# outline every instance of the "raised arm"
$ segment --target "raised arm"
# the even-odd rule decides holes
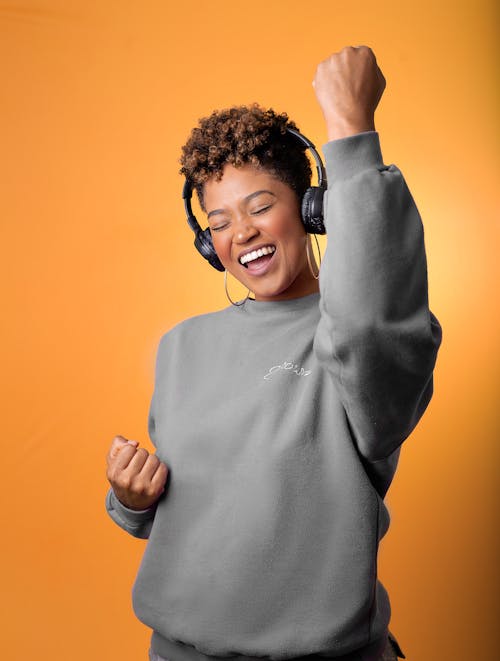
[[[440,324],[428,308],[427,269],[422,222],[412,196],[400,171],[395,165],[384,165],[374,124],[374,112],[385,87],[385,80],[370,48],[345,48],[319,65],[314,84],[317,97],[324,113],[330,140],[323,148],[329,185],[326,204],[327,249],[320,274],[321,319],[315,340],[315,352],[331,373],[344,406],[354,440],[361,454],[370,462],[385,459],[398,448],[411,432],[427,407],[433,393],[433,371],[442,335]]]

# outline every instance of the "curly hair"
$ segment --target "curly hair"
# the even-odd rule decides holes
[[[205,211],[203,196],[203,188],[206,181],[213,177],[217,180],[221,180],[225,164],[230,164],[236,167],[249,164],[263,169],[293,189],[300,200],[310,184],[312,173],[305,146],[294,136],[287,132],[287,127],[298,130],[296,124],[288,118],[287,113],[277,113],[272,109],[265,109],[255,103],[248,106],[237,106],[213,112],[208,116],[200,119],[198,126],[194,128],[182,150],[180,174],[185,175],[197,192],[201,207]]]

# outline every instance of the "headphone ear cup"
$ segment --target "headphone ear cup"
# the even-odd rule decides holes
[[[326,234],[326,229],[324,225],[323,214],[323,201],[325,190],[323,187],[309,187],[306,191],[303,197],[301,210],[303,223],[307,232],[315,234]]]
[[[207,229],[197,231],[195,237],[194,244],[199,253],[215,268],[219,271],[224,271],[225,269],[220,261],[213,245],[210,229],[206,228]]]

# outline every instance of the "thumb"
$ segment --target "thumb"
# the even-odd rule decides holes
[[[121,435],[116,435],[113,439],[108,455],[108,463],[115,458],[122,449],[128,445],[131,445],[136,448],[140,444],[134,440],[129,440]]]
[[[139,444],[139,442],[135,440],[130,440],[121,435],[117,435],[114,437],[114,441],[116,441],[116,445],[121,446],[125,445],[130,444],[134,445],[136,448]]]

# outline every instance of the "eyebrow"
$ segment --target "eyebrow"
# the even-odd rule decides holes
[[[275,198],[277,196],[271,191],[266,189],[262,189],[254,192],[245,197],[243,201],[247,203],[255,197],[264,193],[272,194]],[[213,216],[224,212],[224,209],[216,209],[209,212],[206,219],[210,219]]]

